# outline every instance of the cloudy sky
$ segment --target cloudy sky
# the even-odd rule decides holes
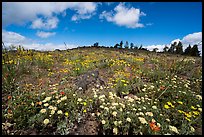
[[[96,42],[99,42],[99,45],[113,46],[122,40],[140,46],[141,44],[148,49],[151,50],[156,47],[161,51],[165,45],[169,45],[171,42],[180,41],[184,44],[184,49],[190,44],[194,44],[200,42],[202,39],[202,2],[122,2],[43,2],[3,2],[2,7],[2,37],[3,41],[7,46],[12,44],[16,45],[20,44],[26,48],[41,50],[49,50],[58,49],[73,48],[78,46],[91,45]],[[68,45],[65,47],[64,42]],[[200,44],[199,49],[202,49]]]

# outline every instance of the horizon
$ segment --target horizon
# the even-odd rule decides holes
[[[154,48],[158,48],[161,52],[166,44],[169,47],[172,42],[177,41],[175,42],[182,41],[184,51],[189,44],[193,45],[202,41],[202,2],[121,2],[45,2],[2,2],[2,39],[6,46],[15,45],[22,45],[25,49],[48,50],[53,50],[58,49],[62,50],[66,48],[64,42],[66,43],[68,49],[76,48],[78,47],[92,45],[97,42],[101,45],[110,47],[113,46],[121,41],[132,43],[138,46],[142,45],[150,51]],[[198,47],[202,57],[202,43]]]

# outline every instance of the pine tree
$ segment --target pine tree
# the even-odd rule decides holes
[[[191,49],[191,45],[189,43],[189,45],[184,51],[184,55],[190,55]]]
[[[121,41],[119,47],[120,48],[122,48],[123,42],[124,41]]]
[[[130,45],[130,49],[133,49],[134,45],[132,42]]]
[[[196,44],[192,47],[191,52],[191,56],[195,56],[199,57],[200,55],[200,51],[198,49],[198,45]]]
[[[129,44],[127,40],[124,47],[127,49],[129,48]]]
[[[179,40],[179,43],[175,46],[176,50],[175,53],[178,54],[182,54],[183,52],[183,46],[181,42]]]

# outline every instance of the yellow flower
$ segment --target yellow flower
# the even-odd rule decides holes
[[[124,86],[127,86],[127,84],[124,84]]]
[[[88,112],[85,110],[87,109],[83,110],[84,113]]]
[[[188,118],[186,117],[184,118],[190,122],[191,120]]]
[[[88,104],[85,102],[83,102],[83,105],[86,106]]]
[[[192,117],[190,114],[185,112],[184,114],[189,118]]]
[[[182,105],[183,103],[184,102],[178,101],[178,103]]]
[[[180,110],[177,111],[180,113],[186,113],[184,111]]]
[[[169,109],[170,107],[168,105],[164,105],[164,108]]]
[[[196,115],[197,115],[201,114],[197,111],[194,111],[192,112]]]
[[[67,112],[65,112],[65,116],[68,117],[69,115],[69,113]]]
[[[46,125],[49,123],[49,119],[46,119],[42,122]]]
[[[195,110],[197,109],[193,106],[191,106],[191,109]]]

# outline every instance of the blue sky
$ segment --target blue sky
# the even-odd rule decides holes
[[[4,2],[2,5],[2,40],[8,45],[12,44],[16,45],[20,44],[27,48],[31,48],[44,50],[61,49],[65,48],[64,43],[65,41],[69,48],[86,45],[90,45],[98,41],[100,45],[113,46],[123,40],[123,42],[127,41],[136,45],[142,45],[150,50],[157,47],[161,50],[163,49],[164,45],[168,45],[173,41],[181,41],[184,45],[184,49],[189,44],[194,44],[200,42],[202,38],[202,2],[122,2],[103,2],[99,3],[91,2],[68,2],[64,3],[60,2],[54,3],[53,2],[47,3],[42,3],[38,2],[34,3],[19,2],[15,3]],[[199,48],[201,51],[201,44]]]

